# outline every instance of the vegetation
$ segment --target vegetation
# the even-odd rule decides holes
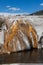
[[[43,10],[39,10],[41,11],[38,11],[34,13],[30,14],[31,15],[43,15]]]

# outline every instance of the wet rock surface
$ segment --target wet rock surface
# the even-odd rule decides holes
[[[43,49],[38,49],[40,50],[36,49],[32,49],[34,50],[28,50],[20,52],[13,53],[9,54],[0,54],[0,64],[11,63],[43,63]]]

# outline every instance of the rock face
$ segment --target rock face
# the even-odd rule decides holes
[[[37,34],[35,30],[31,24],[30,25],[29,21],[24,20],[26,21],[20,20],[16,20],[18,21],[14,21],[9,28],[8,27],[6,32],[5,30],[5,39],[4,43],[2,47],[2,53],[15,52],[27,49],[31,49],[32,48],[30,47],[37,48]]]
[[[2,31],[4,30],[0,31],[0,45],[4,43],[4,31]]]

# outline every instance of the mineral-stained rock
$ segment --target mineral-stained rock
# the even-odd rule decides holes
[[[27,49],[31,49],[31,47],[36,48],[37,48],[37,34],[35,30],[31,24],[30,25],[29,21],[24,21],[23,23],[23,20],[16,20],[18,21],[14,21],[11,26],[6,30],[8,31],[5,31],[5,40],[0,52],[1,53],[2,52],[3,53],[7,53],[21,51]]]

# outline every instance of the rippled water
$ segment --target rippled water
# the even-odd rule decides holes
[[[0,55],[0,63],[43,63],[43,49],[38,49],[40,50],[35,49],[34,50],[22,51],[23,52],[12,53],[8,55],[9,54],[4,54]]]

